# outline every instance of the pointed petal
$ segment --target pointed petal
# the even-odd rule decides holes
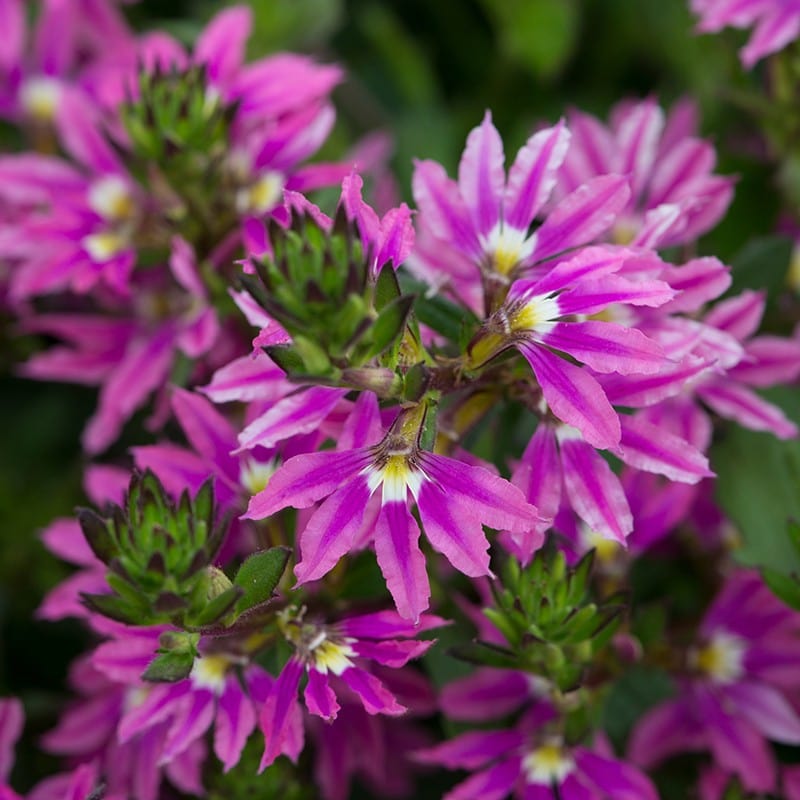
[[[693,484],[705,477],[713,477],[714,473],[709,469],[708,460],[702,453],[682,438],[658,427],[639,417],[624,415],[620,417],[622,435],[618,455],[625,463],[638,469],[664,475],[671,480]]]
[[[633,521],[630,509],[620,482],[607,463],[595,450],[582,440],[565,435],[559,430],[559,440],[565,490],[571,506],[593,531],[624,544],[626,537],[633,529]]]
[[[604,233],[610,228],[619,212],[625,207],[630,195],[627,179],[618,175],[607,175],[593,179],[570,194],[559,203],[536,232],[536,241],[532,259],[538,261],[577,246],[589,243]]]
[[[745,346],[745,357],[727,373],[731,378],[756,387],[767,387],[783,383],[792,383],[800,374],[800,338],[784,338],[773,336],[760,336],[748,342]]]
[[[189,745],[201,737],[211,725],[214,719],[216,703],[213,693],[206,690],[196,690],[190,694],[190,702],[184,706],[174,720],[168,732],[159,760],[161,764],[169,763],[176,756],[187,749]]]
[[[771,740],[787,744],[800,744],[800,717],[790,703],[779,691],[764,683],[758,683],[751,681],[740,681],[725,688],[725,696],[733,702],[739,714],[746,719],[765,736]]]
[[[273,763],[278,756],[287,751],[287,746],[291,740],[291,718],[300,711],[297,695],[303,667],[299,660],[292,658],[286,664],[272,687],[261,710],[259,721],[259,726],[265,736],[265,749],[259,768],[259,773]]]
[[[533,334],[537,339],[550,347],[566,353],[601,373],[616,372],[622,374],[656,374],[667,364],[661,346],[637,329],[623,326],[616,323],[589,320],[582,322],[557,322],[545,332]]]
[[[763,316],[766,303],[766,294],[762,292],[747,290],[736,296],[725,300],[715,305],[705,318],[705,324],[723,331],[733,336],[740,341],[744,341],[756,332]]]
[[[421,161],[415,163],[412,185],[414,198],[419,211],[420,223],[432,232],[437,239],[447,242],[477,263],[483,254],[468,210],[460,194],[457,184],[449,178],[441,165],[432,161]]]
[[[245,694],[237,678],[231,676],[226,681],[224,690],[218,701],[214,735],[214,752],[223,764],[223,770],[227,772],[238,763],[247,740],[255,728],[257,720],[256,713],[252,700]]]
[[[468,136],[465,149],[459,164],[458,185],[461,196],[471,216],[474,229],[480,236],[487,236],[499,220],[501,199],[505,181],[503,144],[498,132],[492,123],[491,113],[487,111],[481,125],[473,129]]]
[[[586,776],[604,795],[615,800],[658,800],[658,795],[651,781],[641,772],[634,767],[622,761],[605,757],[581,747],[576,758],[576,763],[581,775]]]
[[[424,557],[418,546],[419,530],[405,503],[387,502],[383,506],[376,522],[374,536],[375,548],[378,562],[399,614],[404,618],[416,621],[422,612],[428,608],[430,592]]]
[[[377,677],[357,667],[351,667],[343,671],[340,677],[359,698],[368,714],[384,714],[395,716],[405,712],[406,708],[397,702],[396,698],[392,694]]]
[[[698,395],[720,416],[731,419],[752,430],[773,432],[778,438],[787,439],[795,437],[798,433],[796,425],[788,419],[780,408],[764,400],[751,390],[731,381],[703,385],[697,388]]]
[[[330,721],[335,719],[340,708],[334,692],[329,684],[328,676],[312,668],[308,670],[308,682],[304,693],[305,703],[309,712]]]
[[[547,404],[559,419],[577,428],[591,445],[599,449],[612,448],[618,443],[621,435],[620,424],[616,413],[608,401],[599,383],[585,370],[559,358],[533,343],[519,342],[518,347],[530,364],[542,389]]]
[[[294,571],[299,584],[320,578],[333,568],[340,558],[353,548],[355,539],[361,527],[370,493],[367,482],[362,476],[349,482],[330,496],[312,516],[299,536],[299,545],[302,556]]]
[[[194,48],[194,60],[207,66],[209,82],[215,85],[226,83],[235,76],[243,61],[245,44],[252,27],[252,10],[244,6],[237,6],[222,11],[215,16],[199,36]]]
[[[462,734],[455,738],[435,746],[414,753],[414,760],[421,763],[439,765],[452,769],[474,770],[494,760],[515,750],[524,744],[524,734],[514,730],[503,730],[499,731],[475,731]]]
[[[270,479],[267,487],[251,499],[245,518],[260,519],[290,505],[296,508],[305,508],[332,492],[349,480],[370,461],[370,455],[362,450],[341,452],[324,452],[297,455],[287,460]]]
[[[529,138],[525,145],[519,151],[509,172],[508,182],[503,201],[503,214],[505,224],[512,228],[526,231],[552,192],[556,182],[558,170],[565,158],[570,142],[570,133],[562,119],[556,126],[538,132]]]

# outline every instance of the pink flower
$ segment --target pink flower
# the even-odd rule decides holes
[[[443,283],[442,272],[453,277],[455,285],[468,291],[460,296],[472,306],[472,299],[481,291],[485,313],[495,311],[511,280],[529,276],[546,260],[550,266],[559,262],[560,254],[593,242],[608,230],[629,199],[629,189],[624,175],[605,175],[585,183],[557,204],[533,233],[529,233],[533,221],[540,217],[556,183],[558,172],[569,148],[570,134],[563,122],[534,134],[519,151],[506,179],[502,142],[488,111],[481,125],[471,131],[459,167],[458,183],[448,178],[442,166],[429,160],[416,163],[412,187],[419,212],[418,221],[426,247],[417,256],[415,270],[424,274],[435,287]],[[436,254],[426,270],[424,260],[430,253]],[[473,269],[471,282],[464,273],[467,264]]]
[[[701,17],[697,29],[702,32],[716,32],[727,26],[739,28],[756,27],[748,43],[740,52],[742,63],[748,68],[752,68],[758,60],[782,49],[794,40],[800,35],[800,2],[796,0],[691,0],[691,9]]]
[[[305,620],[304,610],[291,607],[280,614],[279,628],[295,650],[272,687],[261,710],[259,724],[265,736],[266,744],[260,769],[267,767],[284,751],[295,761],[300,750],[288,743],[297,740],[297,730],[303,731],[297,692],[304,671],[307,679],[304,697],[306,707],[310,713],[328,721],[336,719],[340,708],[336,695],[343,690],[353,695],[369,714],[399,715],[407,711],[372,671],[369,662],[397,668],[420,656],[432,645],[433,641],[416,641],[409,637],[445,623],[440,618],[424,614],[415,625],[401,619],[395,612],[387,611],[346,618],[333,625],[323,625]]]
[[[800,717],[790,701],[800,687],[800,615],[783,605],[767,588],[755,572],[740,570],[729,578],[703,618],[695,644],[689,652],[686,673],[679,682],[677,696],[646,713],[636,726],[630,744],[630,758],[646,769],[680,752],[710,750],[716,765],[739,776],[747,788],[758,791],[773,791],[776,779],[776,767],[768,740],[797,745],[800,741]]]
[[[340,441],[341,450],[294,456],[282,465],[264,490],[251,499],[246,517],[262,519],[287,506],[305,508],[326,497],[301,532],[299,542],[302,557],[294,571],[300,583],[320,578],[359,543],[374,542],[378,561],[401,616],[414,620],[428,607],[429,585],[423,556],[418,545],[419,528],[408,507],[411,500],[416,503],[428,539],[459,571],[472,576],[489,574],[488,543],[482,529],[482,523],[498,529],[527,530],[537,521],[536,509],[526,503],[520,490],[487,470],[421,450],[418,441],[425,410],[421,405],[401,414],[379,444],[367,446],[379,428],[377,403],[374,395],[363,393]]]
[[[653,99],[641,101],[625,101],[612,108],[609,126],[582,111],[574,110],[567,115],[573,140],[558,176],[558,191],[563,194],[574,190],[596,176],[611,173],[627,175],[631,189],[630,199],[615,221],[611,234],[616,241],[647,247],[665,247],[693,241],[713,227],[725,212],[732,198],[734,179],[713,174],[716,158],[713,146],[696,135],[695,108],[687,101],[677,104],[667,117]]]
[[[513,729],[468,732],[440,745],[419,752],[416,757],[425,763],[441,764],[451,769],[464,769],[475,773],[445,795],[445,800],[499,800],[511,796],[523,800],[648,800],[657,800],[656,791],[649,779],[632,765],[614,758],[605,742],[599,741],[592,747],[567,745],[559,735],[547,733],[547,724],[555,714],[547,703],[539,703],[526,713]]]

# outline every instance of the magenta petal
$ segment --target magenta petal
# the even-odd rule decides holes
[[[340,708],[334,692],[330,686],[327,675],[312,668],[308,672],[308,682],[304,693],[305,703],[309,712],[330,721],[335,719]]]
[[[629,176],[635,197],[644,189],[651,172],[664,123],[663,110],[651,99],[634,104],[623,112],[622,119],[618,121],[616,131],[620,160],[616,167],[616,171]]]
[[[457,521],[470,526],[484,524],[492,528],[524,531],[540,521],[537,510],[528,503],[519,489],[504,479],[479,466],[470,466],[458,460],[425,452],[421,457],[423,471],[445,492],[449,502],[456,502],[459,506],[454,510]],[[424,482],[420,492],[420,513],[424,516],[430,508],[430,504],[422,499],[428,485]]]
[[[220,369],[215,373],[210,384],[200,389],[214,402],[222,403],[234,400],[248,402],[253,400],[277,398],[284,394],[288,383],[285,379],[285,373],[270,359],[264,353],[255,358],[247,356],[236,359]]]
[[[384,714],[395,716],[405,712],[406,708],[397,702],[396,698],[392,694],[377,677],[362,669],[355,667],[351,667],[344,670],[340,677],[359,698],[368,714]]]
[[[740,52],[741,60],[745,67],[751,68],[763,57],[781,49],[797,38],[800,33],[800,14],[796,8],[790,5],[785,8],[776,5],[774,12],[765,14],[761,19],[747,44]]]
[[[531,686],[528,677],[524,673],[488,668],[479,668],[472,674],[449,683],[441,690],[440,701],[442,710],[452,719],[463,721],[484,721],[501,717],[517,710],[531,699]]]
[[[592,530],[607,538],[611,538],[623,543],[626,537],[633,529],[633,520],[624,491],[617,477],[603,458],[585,442],[577,438],[559,438],[565,490],[571,506]]]
[[[3,32],[3,45],[0,49],[0,70],[7,73],[18,66],[22,60],[25,46],[25,6],[20,0],[0,0],[0,28]]]
[[[671,313],[679,312],[696,311],[706,303],[717,298],[725,292],[731,283],[730,269],[715,258],[708,257],[694,259],[681,266],[667,265],[660,277],[680,293],[662,310],[667,310]]]
[[[123,714],[117,729],[117,733],[120,743],[125,743],[141,732],[161,722],[171,716],[180,700],[192,692],[191,682],[187,680],[175,685],[163,684],[156,684],[148,692],[143,702],[133,707]]]
[[[558,302],[560,314],[564,316],[572,314],[595,314],[605,310],[614,303],[622,303],[636,306],[661,307],[670,302],[675,295],[675,291],[666,283],[660,280],[631,280],[618,275],[609,275],[597,280],[591,279],[583,281],[575,288],[559,295]]]
[[[340,452],[325,451],[295,456],[287,460],[272,476],[266,488],[251,498],[245,518],[260,519],[266,517],[290,505],[296,508],[305,508],[332,492],[355,476],[370,460],[370,454],[362,450]]]
[[[366,480],[363,477],[350,481],[324,501],[309,520],[299,536],[299,545],[302,556],[294,571],[299,583],[304,583],[322,577],[336,564],[341,557],[353,548],[355,539],[361,527],[370,493]]]
[[[635,255],[634,251],[616,246],[595,246],[581,249],[578,254],[565,260],[561,260],[540,279],[516,281],[509,293],[509,299],[528,293],[543,295],[571,288],[579,288],[582,282],[591,279],[600,279],[620,270],[627,259]]]
[[[523,491],[526,499],[537,508],[539,515],[545,520],[552,522],[559,509],[562,488],[561,469],[554,428],[543,421],[538,426],[512,476],[512,483]]]
[[[171,402],[172,408],[191,445],[196,451],[218,467],[219,471],[227,475],[236,474],[238,470],[237,460],[230,456],[230,451],[236,442],[236,434],[232,425],[202,395],[177,387],[173,391]]]
[[[290,659],[273,685],[260,712],[259,725],[265,737],[265,750],[259,768],[259,772],[271,765],[280,754],[287,751],[287,745],[290,739],[292,718],[299,710],[297,694],[303,667],[299,660]]]
[[[444,796],[443,800],[502,800],[508,796],[520,776],[521,768],[521,762],[519,757],[515,757],[508,760],[501,761],[485,771],[477,773],[458,785]]]
[[[641,772],[631,765],[624,762],[599,755],[583,748],[578,748],[576,755],[576,764],[582,775],[586,776],[603,795],[616,800],[658,800],[658,795],[651,781]]]
[[[534,260],[542,260],[573,247],[589,243],[608,230],[614,222],[616,216],[625,206],[630,195],[627,179],[618,175],[607,175],[593,179],[563,199],[555,208],[536,232],[536,243],[533,255]]]
[[[489,565],[488,542],[482,528],[482,519],[462,496],[450,494],[430,481],[426,481],[420,489],[418,501],[419,513],[426,536],[436,550],[442,553],[454,567],[463,573],[472,577],[490,574]]]
[[[430,588],[426,571],[424,557],[418,546],[419,530],[405,503],[387,502],[382,507],[375,526],[374,540],[377,559],[400,616],[416,621],[429,604]]]
[[[745,357],[727,373],[731,378],[754,387],[767,387],[783,383],[792,383],[800,374],[800,338],[783,338],[775,336],[760,336],[749,341],[745,346]]]
[[[714,473],[709,470],[707,458],[698,450],[682,438],[656,426],[638,417],[625,415],[620,417],[622,433],[619,456],[626,463],[639,469],[664,475],[671,480],[694,484],[705,477],[713,477]]]
[[[450,243],[457,249],[476,262],[480,260],[482,252],[469,212],[461,196],[457,185],[449,178],[441,165],[432,161],[416,162],[412,182],[414,198],[418,207],[420,216],[426,227],[432,231],[436,238]]]
[[[207,690],[195,690],[190,695],[190,700],[176,716],[168,732],[159,760],[161,764],[168,763],[176,756],[185,750],[191,743],[200,738],[211,725],[214,719],[216,706],[216,700],[213,693]]]
[[[555,185],[558,169],[564,160],[570,141],[570,133],[562,120],[556,126],[538,132],[529,138],[517,155],[509,171],[508,182],[503,202],[505,224],[514,229],[527,230],[530,224],[549,197]]]
[[[238,763],[247,740],[256,725],[256,712],[252,701],[244,692],[237,678],[231,676],[227,678],[224,690],[218,701],[214,737],[214,752],[221,761],[225,773]]]
[[[430,748],[414,752],[414,760],[422,763],[440,765],[450,769],[461,769],[474,770],[524,745],[524,735],[517,730],[503,730],[501,731],[479,731],[469,732]]]
[[[650,768],[681,752],[702,750],[705,745],[703,728],[689,706],[682,700],[664,702],[644,714],[635,727],[629,743],[628,758],[644,768]]]
[[[797,436],[798,429],[785,415],[780,408],[764,400],[751,390],[731,381],[703,385],[697,388],[698,395],[720,416],[737,421],[743,426],[752,430],[773,432],[778,438],[787,439]]]
[[[5,783],[10,775],[14,760],[14,747],[22,732],[24,721],[24,713],[22,703],[17,698],[2,698],[0,702],[0,783]]]
[[[472,217],[473,226],[479,235],[486,237],[499,221],[501,198],[505,181],[503,143],[497,130],[492,123],[491,113],[487,110],[481,125],[473,129],[470,133],[459,165],[458,184],[461,196]]]
[[[519,349],[529,362],[539,382],[548,405],[558,418],[578,429],[591,445],[599,449],[613,448],[619,442],[621,433],[619,420],[599,383],[584,369],[554,355],[537,345],[523,341],[518,344]]]
[[[348,391],[318,386],[300,390],[278,401],[263,414],[245,428],[239,436],[240,451],[258,446],[273,447],[287,438],[316,430]]]
[[[388,667],[397,668],[404,666],[408,661],[420,657],[434,644],[434,640],[418,641],[408,640],[400,641],[382,641],[378,642],[360,641],[351,646],[359,657],[371,660]]]
[[[252,26],[252,10],[244,6],[236,6],[218,13],[199,36],[194,49],[194,60],[207,66],[209,82],[217,85],[232,79],[243,62],[245,44]]]
[[[540,341],[555,349],[565,352],[599,372],[616,372],[622,374],[653,374],[658,372],[667,364],[663,352],[659,344],[634,328],[630,328],[614,323],[590,320],[582,322],[556,322],[547,332],[532,334]]]
[[[738,713],[747,720],[765,736],[771,740],[787,744],[800,744],[800,718],[790,702],[777,690],[766,684],[749,681],[740,681],[724,688],[724,693],[726,698],[734,703]]]
[[[730,334],[740,341],[747,339],[756,332],[763,316],[766,303],[766,294],[762,292],[747,290],[736,296],[725,300],[717,304],[705,317],[706,324]]]
[[[399,616],[396,611],[386,610],[346,618],[337,624],[337,628],[343,635],[359,639],[391,639],[401,637],[410,637],[427,630],[447,624],[446,620],[430,614],[423,615],[416,625]]]

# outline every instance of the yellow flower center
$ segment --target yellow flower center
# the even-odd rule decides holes
[[[259,214],[264,214],[271,210],[280,202],[284,185],[284,176],[276,171],[268,171],[260,176],[248,187],[242,189],[237,193],[236,200],[237,211],[242,214],[248,213]]]
[[[119,233],[111,230],[91,234],[83,238],[82,245],[93,261],[98,262],[105,262],[117,255],[128,246],[128,242],[126,238]]]
[[[89,189],[88,198],[89,205],[97,214],[110,221],[121,221],[129,219],[134,215],[135,209],[134,200],[125,181],[117,176],[106,176],[94,182]]]
[[[746,642],[739,637],[720,630],[704,645],[693,652],[690,657],[690,661],[695,668],[712,680],[718,683],[732,683],[739,679],[744,671],[743,661],[746,653]]]
[[[190,676],[195,687],[207,689],[218,695],[224,691],[226,675],[231,663],[230,659],[223,655],[206,655],[195,660]]]
[[[27,115],[36,121],[42,123],[50,123],[54,119],[61,90],[58,81],[47,77],[30,78],[20,89],[20,102]]]
[[[523,760],[523,767],[525,771],[528,783],[550,786],[561,783],[574,769],[574,761],[560,744],[550,743],[542,746],[527,754]]]

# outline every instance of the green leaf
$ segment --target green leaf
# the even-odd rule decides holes
[[[776,570],[769,568],[763,568],[762,575],[764,581],[774,594],[787,605],[796,610],[800,611],[800,582],[796,574],[790,575],[786,575]]]
[[[303,359],[292,345],[273,345],[264,347],[265,351],[275,363],[289,375],[291,375],[305,372]]]
[[[491,643],[479,641],[474,641],[469,643],[458,645],[450,649],[449,653],[456,658],[473,664],[510,669],[520,669],[520,658],[510,650]]]
[[[192,617],[191,624],[199,627],[214,624],[220,620],[231,611],[238,600],[244,596],[244,589],[240,586],[232,586],[212,599],[202,610],[200,613]]]
[[[372,325],[371,334],[372,341],[368,353],[368,358],[378,356],[394,344],[402,334],[415,299],[414,295],[405,295],[398,298],[385,306]]]
[[[151,682],[175,682],[187,678],[191,672],[194,661],[194,653],[186,650],[174,650],[156,656],[150,663],[142,675],[142,679]]]
[[[78,520],[84,536],[93,553],[104,563],[108,564],[110,560],[119,554],[119,549],[110,532],[106,521],[93,511],[86,508],[79,508],[77,512]]]
[[[284,571],[291,553],[290,549],[285,547],[277,547],[257,552],[246,559],[241,566],[234,580],[234,585],[244,590],[244,594],[237,603],[235,609],[237,614],[241,614],[251,608],[270,599]]]
[[[376,310],[380,311],[390,303],[398,299],[401,295],[401,289],[394,269],[387,265],[378,275],[375,286],[375,296],[374,303]]]
[[[126,600],[116,595],[110,594],[97,594],[81,593],[81,599],[84,605],[92,611],[117,621],[130,624],[143,625],[148,624],[150,620],[143,618],[141,609],[130,603]]]
[[[736,294],[745,289],[766,289],[770,297],[774,297],[783,290],[790,263],[793,244],[789,237],[772,235],[751,240],[732,260],[732,285],[729,294]]]

